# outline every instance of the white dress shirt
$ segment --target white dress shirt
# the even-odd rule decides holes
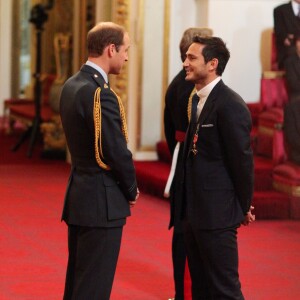
[[[295,1],[291,1],[292,6],[295,16],[299,16],[300,12],[300,4]]]
[[[206,101],[210,93],[215,86],[221,79],[221,77],[219,76],[207,85],[201,89],[202,90],[197,91],[197,94],[200,99],[197,106],[197,119],[198,119]]]
[[[108,76],[103,69],[96,64],[90,61],[87,61],[85,64],[90,66],[98,71],[103,77],[106,83],[108,83]]]

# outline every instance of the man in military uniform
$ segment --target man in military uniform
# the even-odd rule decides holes
[[[122,67],[128,59],[128,51],[130,42],[128,34],[122,27],[110,22],[98,23],[94,28],[90,30],[87,37],[88,55],[88,60],[74,76],[67,80],[62,90],[60,102],[60,113],[67,142],[71,157],[72,167],[66,194],[62,217],[68,226],[68,240],[69,256],[64,295],[65,300],[74,299],[78,300],[95,299],[109,300],[110,296],[120,247],[123,226],[130,213],[130,207],[135,205],[138,194],[135,171],[131,153],[127,147],[127,130],[124,110],[120,98],[109,88],[108,74],[119,74]]]

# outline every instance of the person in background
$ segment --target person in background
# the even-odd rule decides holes
[[[300,30],[299,32],[295,37],[295,50],[293,54],[292,54],[286,59],[285,64],[285,74],[289,99],[290,102],[300,99]]]
[[[284,69],[285,60],[289,55],[294,53],[295,43],[295,34],[300,32],[300,0],[293,0],[286,3],[278,6],[274,8],[273,12],[274,26],[275,40],[277,52],[277,56],[278,66],[280,70]]]
[[[300,165],[300,33],[295,38],[295,43],[296,49],[295,53],[286,59],[285,66],[285,72],[287,83],[288,92],[289,98],[289,102],[285,105],[284,110],[284,120],[283,129],[285,141],[285,146],[287,153],[288,159],[294,163]]]
[[[192,282],[192,299],[233,299],[237,300],[244,299],[241,289],[238,270],[238,258],[237,229],[241,224],[247,225],[255,220],[251,205],[253,194],[254,176],[253,155],[251,147],[250,131],[252,126],[251,115],[244,100],[234,91],[224,84],[221,78],[223,72],[230,57],[230,53],[222,39],[215,37],[200,37],[196,36],[187,52],[187,56],[183,64],[186,72],[186,80],[195,83],[198,89],[192,100],[192,116],[184,144],[184,196],[183,225],[188,261]]]
[[[195,85],[191,82],[185,80],[185,72],[183,68],[174,78],[168,87],[165,97],[164,120],[164,131],[169,150],[173,157],[173,164],[174,174],[170,175],[165,192],[165,197],[170,197],[170,217],[169,230],[173,227],[172,248],[173,273],[175,289],[175,300],[184,300],[184,279],[186,260],[186,253],[184,243],[183,233],[180,215],[181,207],[181,202],[182,184],[179,180],[178,173],[182,168],[182,164],[183,142],[185,137],[185,133],[189,123],[188,114],[188,103]],[[192,38],[196,35],[211,35],[211,30],[206,28],[188,28],[184,32],[179,45],[180,52],[182,63],[185,59],[187,50],[192,42]]]
[[[285,144],[285,148],[287,153],[288,160],[300,166],[300,100],[299,98],[291,102],[287,103],[284,108],[284,119],[283,128]]]
[[[87,33],[88,60],[75,75],[68,79],[62,89],[60,101],[60,113],[72,164],[70,177],[67,188],[62,216],[62,220],[68,225],[68,245],[69,255],[63,300],[79,300],[94,299],[109,300],[118,259],[123,227],[130,212],[130,207],[134,206],[139,195],[137,187],[136,176],[131,152],[127,149],[127,130],[124,110],[120,99],[109,86],[108,74],[119,74],[123,65],[128,59],[128,52],[130,44],[129,36],[123,27],[111,22],[103,22],[98,24]]]

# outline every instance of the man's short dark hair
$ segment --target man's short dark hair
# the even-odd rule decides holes
[[[212,34],[212,30],[209,28],[202,28],[192,27],[187,29],[184,32],[179,45],[181,58],[181,59],[183,63],[186,58],[186,53],[189,47],[192,43],[193,41],[193,37],[197,35],[200,36],[211,36]]]
[[[202,54],[206,63],[210,61],[215,58],[218,59],[218,64],[216,72],[217,75],[221,76],[225,68],[230,57],[230,53],[226,46],[226,45],[222,39],[218,37],[206,37],[196,36],[192,39],[194,43],[198,43],[204,45],[204,47],[202,51]]]

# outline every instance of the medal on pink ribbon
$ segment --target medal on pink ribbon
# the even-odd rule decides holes
[[[198,135],[199,125],[198,123],[196,130],[196,131],[193,138],[193,143],[192,148],[191,150],[194,155],[195,155],[199,152],[198,151],[196,148],[196,144],[198,140]]]

